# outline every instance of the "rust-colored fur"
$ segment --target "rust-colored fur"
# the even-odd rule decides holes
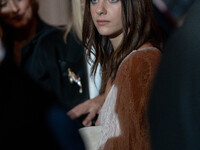
[[[114,83],[117,87],[118,91],[116,106],[116,111],[118,115],[120,126],[122,133],[119,137],[110,138],[105,145],[104,150],[150,150],[149,128],[147,118],[147,104],[153,79],[161,56],[161,52],[159,50],[150,48],[146,48],[145,50],[141,50],[131,53],[122,63],[118,70]]]

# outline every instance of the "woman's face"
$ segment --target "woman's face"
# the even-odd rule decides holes
[[[31,20],[33,16],[32,4],[31,3],[32,0],[0,0],[0,17],[2,22],[11,26],[14,28],[18,28],[25,27]]]
[[[93,21],[98,31],[101,35],[103,35],[111,37],[115,37],[122,33],[122,28],[121,9],[121,0],[91,0],[90,3],[90,10]]]

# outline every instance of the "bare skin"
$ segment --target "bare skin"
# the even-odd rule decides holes
[[[72,119],[75,119],[80,117],[82,115],[89,113],[85,119],[83,120],[82,124],[85,126],[90,126],[92,125],[92,121],[99,112],[104,102],[106,97],[110,90],[112,85],[109,81],[106,87],[105,93],[96,97],[92,99],[90,99],[78,105],[72,109],[68,112],[67,111],[67,115]],[[95,124],[96,125],[98,125],[98,118]]]
[[[98,114],[104,102],[104,95],[100,95],[92,99],[86,101],[78,105],[68,112],[67,114],[71,119],[75,119],[81,116],[81,115],[89,113],[85,119],[83,120],[82,124],[85,126],[90,126],[92,125],[92,121],[95,117],[97,113]]]

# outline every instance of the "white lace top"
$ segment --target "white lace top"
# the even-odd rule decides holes
[[[113,85],[110,90],[103,105],[99,114],[98,122],[101,127],[102,125],[102,128],[99,142],[97,148],[98,149],[105,144],[108,139],[112,137],[116,137],[120,135],[121,131],[120,129],[119,120],[116,112],[115,111],[116,100],[117,92],[117,87],[114,85]],[[121,64],[126,60],[126,58],[134,52],[136,51],[134,50],[123,60]],[[121,66],[120,64],[119,68]]]
[[[117,92],[117,88],[113,85],[111,88],[109,93],[104,103],[104,104],[101,109],[98,120],[99,125],[102,126],[100,136],[99,142],[97,147],[99,148],[100,146],[104,145],[109,138],[119,136],[120,134],[120,130],[119,121],[116,113],[115,112],[115,108]]]
[[[104,145],[109,138],[114,137],[120,136],[121,132],[118,116],[115,110],[117,95],[117,87],[114,85],[113,85],[110,90],[103,105],[99,114],[98,122],[101,127],[102,125],[102,128],[99,142],[97,148],[98,149]],[[128,55],[126,57],[121,63],[119,67],[120,68],[126,60],[127,59],[135,52],[149,49],[156,50],[158,50],[154,47],[144,47],[146,48],[142,48],[136,51],[137,50],[134,50]]]
[[[93,149],[87,148],[87,150],[95,150],[99,150],[100,147],[104,147],[105,144],[109,138],[116,137],[120,136],[121,132],[121,130],[119,122],[118,115],[115,110],[116,106],[117,94],[118,90],[114,83],[110,90],[102,107],[99,114],[98,121],[99,126],[98,128],[98,132],[94,133],[96,134],[94,135],[99,137],[97,140],[99,141],[93,141],[96,139],[92,138],[89,139],[91,140],[85,141],[85,142],[88,147],[91,147],[93,146]],[[151,50],[157,50],[156,48],[152,47],[145,47],[147,48],[143,48],[136,51],[137,50],[132,51],[122,62],[119,67],[120,68],[123,64],[133,53],[138,51],[150,49]],[[95,142],[97,144],[95,149],[93,145],[91,146],[92,145],[90,144]],[[83,131],[82,134],[86,134],[88,136],[88,134],[83,132],[89,132],[85,130],[81,130]],[[91,132],[89,136],[93,135],[92,134]],[[89,127],[84,127],[87,128]]]

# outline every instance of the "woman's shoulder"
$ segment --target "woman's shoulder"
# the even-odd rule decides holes
[[[65,34],[65,30],[58,28],[51,28],[51,29],[44,31],[46,32],[41,33],[37,39],[37,43],[38,45],[49,46],[51,48],[57,46],[61,48],[63,47],[64,49],[69,48],[74,50],[78,48],[78,49],[82,48],[82,44],[81,42],[76,36],[73,32],[69,32],[66,37]]]
[[[143,85],[147,85],[147,82],[151,80],[151,79],[155,73],[159,64],[161,57],[161,51],[154,47],[144,47],[146,48],[141,48],[137,50],[132,51],[123,61],[119,67],[116,77],[116,81],[115,83],[119,88],[122,84],[123,85],[127,84],[127,86],[133,83],[142,83]]]
[[[161,52],[158,48],[151,46],[147,46],[149,47],[142,47],[137,50],[133,50],[130,54],[125,57],[120,66],[124,65],[128,63],[129,65],[129,63],[134,64],[132,63],[139,64],[137,63],[142,64],[140,63],[145,62],[152,63],[154,61],[159,61],[161,57]]]
[[[49,42],[54,41],[53,43],[58,42],[56,41],[60,41],[64,42],[64,31],[60,29],[56,28],[50,28],[45,30],[42,32],[38,33],[37,38],[36,38],[39,43],[39,41],[42,42],[48,42],[49,44],[53,44]]]
[[[157,58],[160,58],[161,56],[161,51],[157,48],[152,46],[150,47],[139,48],[137,51],[136,49],[134,54],[132,54],[132,57],[142,58],[144,60],[149,60]]]

